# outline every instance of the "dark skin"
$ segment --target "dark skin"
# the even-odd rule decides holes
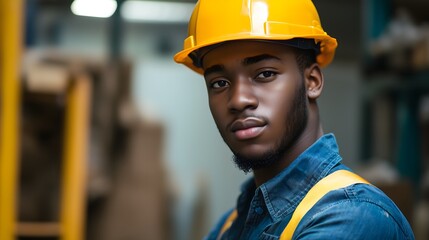
[[[253,161],[260,161],[276,149],[283,149],[275,161],[269,164],[253,169],[256,186],[259,186],[272,178],[288,166],[299,155],[323,135],[316,99],[321,95],[324,80],[319,65],[316,63],[306,68],[301,72],[296,61],[295,54],[290,47],[274,43],[253,41],[234,41],[222,44],[206,53],[203,59],[204,75],[208,91],[209,104],[212,115],[222,137],[234,154],[242,156]],[[304,108],[296,109],[297,99],[304,104]],[[299,97],[300,92],[305,95]],[[306,112],[305,116],[300,113]]]

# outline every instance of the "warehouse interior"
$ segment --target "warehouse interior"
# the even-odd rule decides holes
[[[242,182],[250,177],[237,169],[231,161],[232,154],[219,135],[208,108],[206,88],[201,76],[172,61],[174,54],[182,49],[187,33],[187,21],[197,0],[13,0],[0,0],[0,240],[81,240],[202,239],[225,211],[234,206]],[[325,31],[338,40],[339,44],[333,63],[323,70],[325,81],[324,91],[319,104],[324,131],[335,133],[345,163],[382,190],[393,199],[412,225],[417,240],[429,240],[429,112],[429,2],[425,0],[313,0],[318,10]],[[82,2],[92,6],[92,11],[78,9]]]

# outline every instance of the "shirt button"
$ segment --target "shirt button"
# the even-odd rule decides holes
[[[262,207],[259,207],[255,208],[255,210],[256,214],[260,215],[263,214],[264,210]]]

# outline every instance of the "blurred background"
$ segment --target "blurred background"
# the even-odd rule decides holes
[[[22,239],[111,240],[171,239],[176,240],[201,239],[224,212],[234,206],[242,182],[249,177],[237,169],[231,161],[231,154],[220,137],[209,112],[205,86],[201,76],[173,62],[172,56],[180,50],[187,33],[187,22],[196,0],[147,1],[139,0],[0,0],[0,240]],[[344,162],[383,190],[396,202],[412,225],[417,239],[429,240],[429,93],[429,2],[425,0],[315,0],[325,31],[338,40],[339,45],[334,62],[324,70],[325,88],[319,103],[325,132],[335,132]]]

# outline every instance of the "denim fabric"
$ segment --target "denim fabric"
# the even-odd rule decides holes
[[[253,178],[245,182],[242,187],[242,192],[238,199],[236,208],[239,215],[230,228],[222,236],[221,240],[254,239],[273,240],[278,239],[284,227],[289,221],[295,209],[311,187],[321,179],[334,171],[342,169],[351,170],[342,164],[334,134],[327,134],[322,137],[292,162],[292,164],[275,177],[256,189]],[[410,225],[395,204],[381,191],[372,185],[364,184],[355,184],[348,187],[332,191],[327,194],[303,217],[293,235],[293,239],[390,239],[414,239]],[[230,212],[228,211],[205,239],[212,240],[217,239],[220,229]]]

